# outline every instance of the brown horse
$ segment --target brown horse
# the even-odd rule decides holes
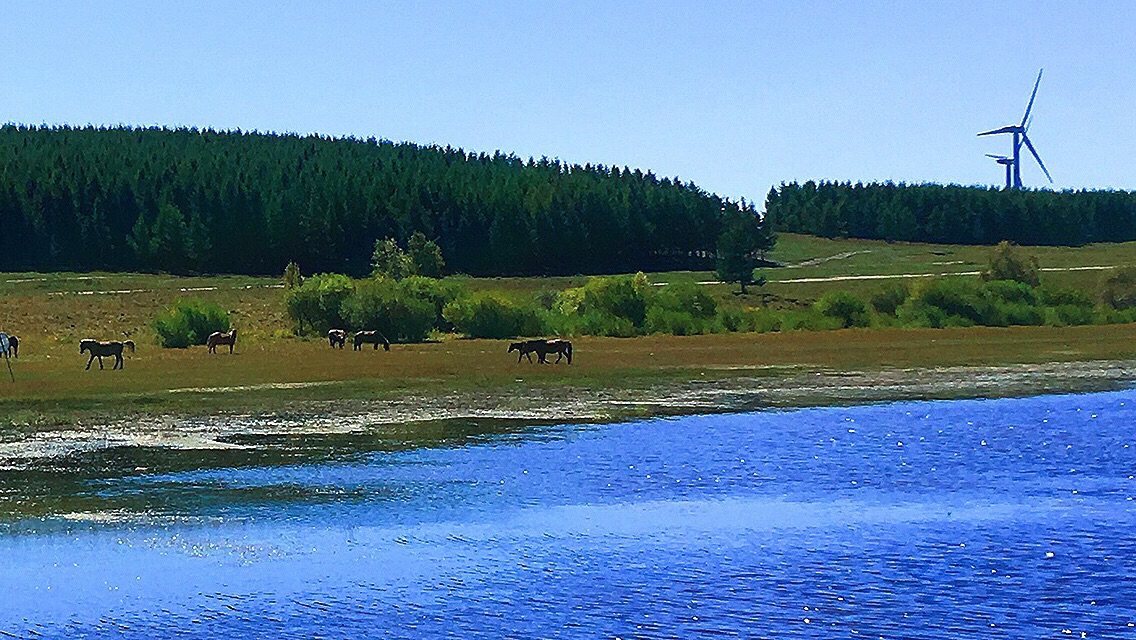
[[[123,354],[124,348],[128,348],[133,353],[135,350],[135,345],[133,341],[129,340],[122,342],[115,341],[103,342],[90,339],[83,339],[80,343],[80,353],[89,352],[90,356],[85,370],[89,370],[93,361],[96,357],[99,359],[100,369],[104,369],[102,357],[107,356],[114,356],[116,360],[112,370],[124,368],[124,363]]]
[[[226,333],[218,332],[214,332],[208,336],[206,344],[210,353],[216,353],[216,347],[219,345],[228,345],[230,354],[232,354],[237,336],[237,331],[234,329]]]
[[[380,343],[386,351],[390,351],[390,343],[384,335],[378,331],[359,331],[353,335],[353,350],[361,350],[362,344],[369,343],[374,345],[374,349],[377,350]]]
[[[538,357],[538,363],[547,363],[546,356],[555,352],[558,356],[555,363],[559,363],[565,357],[569,366],[572,362],[572,346],[570,341],[559,339],[539,339],[513,343],[509,347],[508,352],[518,351],[518,364],[522,357],[527,357],[528,361],[532,364],[532,353],[536,353]]]
[[[347,336],[347,332],[342,329],[330,329],[327,334],[329,345],[333,348],[337,346],[341,349],[344,348]]]

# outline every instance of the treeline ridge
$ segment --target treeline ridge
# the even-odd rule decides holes
[[[280,273],[289,260],[298,262],[306,273],[330,271],[360,275],[367,273],[376,238],[405,239],[417,230],[438,241],[450,270],[475,275],[526,275],[616,272],[663,267],[712,252],[726,214],[740,211],[757,214],[751,205],[710,194],[692,183],[625,168],[571,164],[545,158],[525,161],[515,155],[474,153],[458,149],[381,140],[186,129],[114,127],[46,127],[7,125],[0,128],[0,270],[150,270],[258,274]]]

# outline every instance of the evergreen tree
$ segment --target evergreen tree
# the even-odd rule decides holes
[[[732,216],[727,223],[724,231],[718,239],[716,269],[718,280],[729,283],[740,283],[740,294],[746,294],[746,286],[754,282],[753,277],[754,271],[758,264],[757,256],[765,235],[761,230],[761,221],[757,216],[747,213],[739,213]]]

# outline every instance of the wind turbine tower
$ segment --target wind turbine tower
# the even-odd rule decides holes
[[[1040,70],[1030,99],[1020,124],[1006,126],[998,129],[982,132],[976,135],[981,136],[1012,133],[1013,137],[1012,157],[987,155],[1006,167],[1006,189],[1022,189],[1020,170],[1020,149],[1023,144],[1027,147],[1048,179],[1052,184],[1053,180],[1027,134],[1030,115],[1041,79],[1043,70]]]

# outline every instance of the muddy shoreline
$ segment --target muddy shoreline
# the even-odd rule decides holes
[[[483,392],[470,391],[414,394],[378,400],[290,402],[270,413],[199,416],[166,415],[121,422],[30,432],[0,443],[0,469],[11,469],[74,454],[119,447],[141,447],[190,450],[243,448],[239,436],[291,435],[372,432],[408,433],[425,424],[436,430],[444,421],[487,419],[549,424],[573,422],[598,423],[656,417],[915,400],[1007,397],[1043,394],[1118,390],[1136,385],[1136,362],[1127,360],[865,371],[808,371],[795,368],[756,370],[723,370],[720,377],[700,377],[635,388],[531,387],[518,380],[516,386]]]

